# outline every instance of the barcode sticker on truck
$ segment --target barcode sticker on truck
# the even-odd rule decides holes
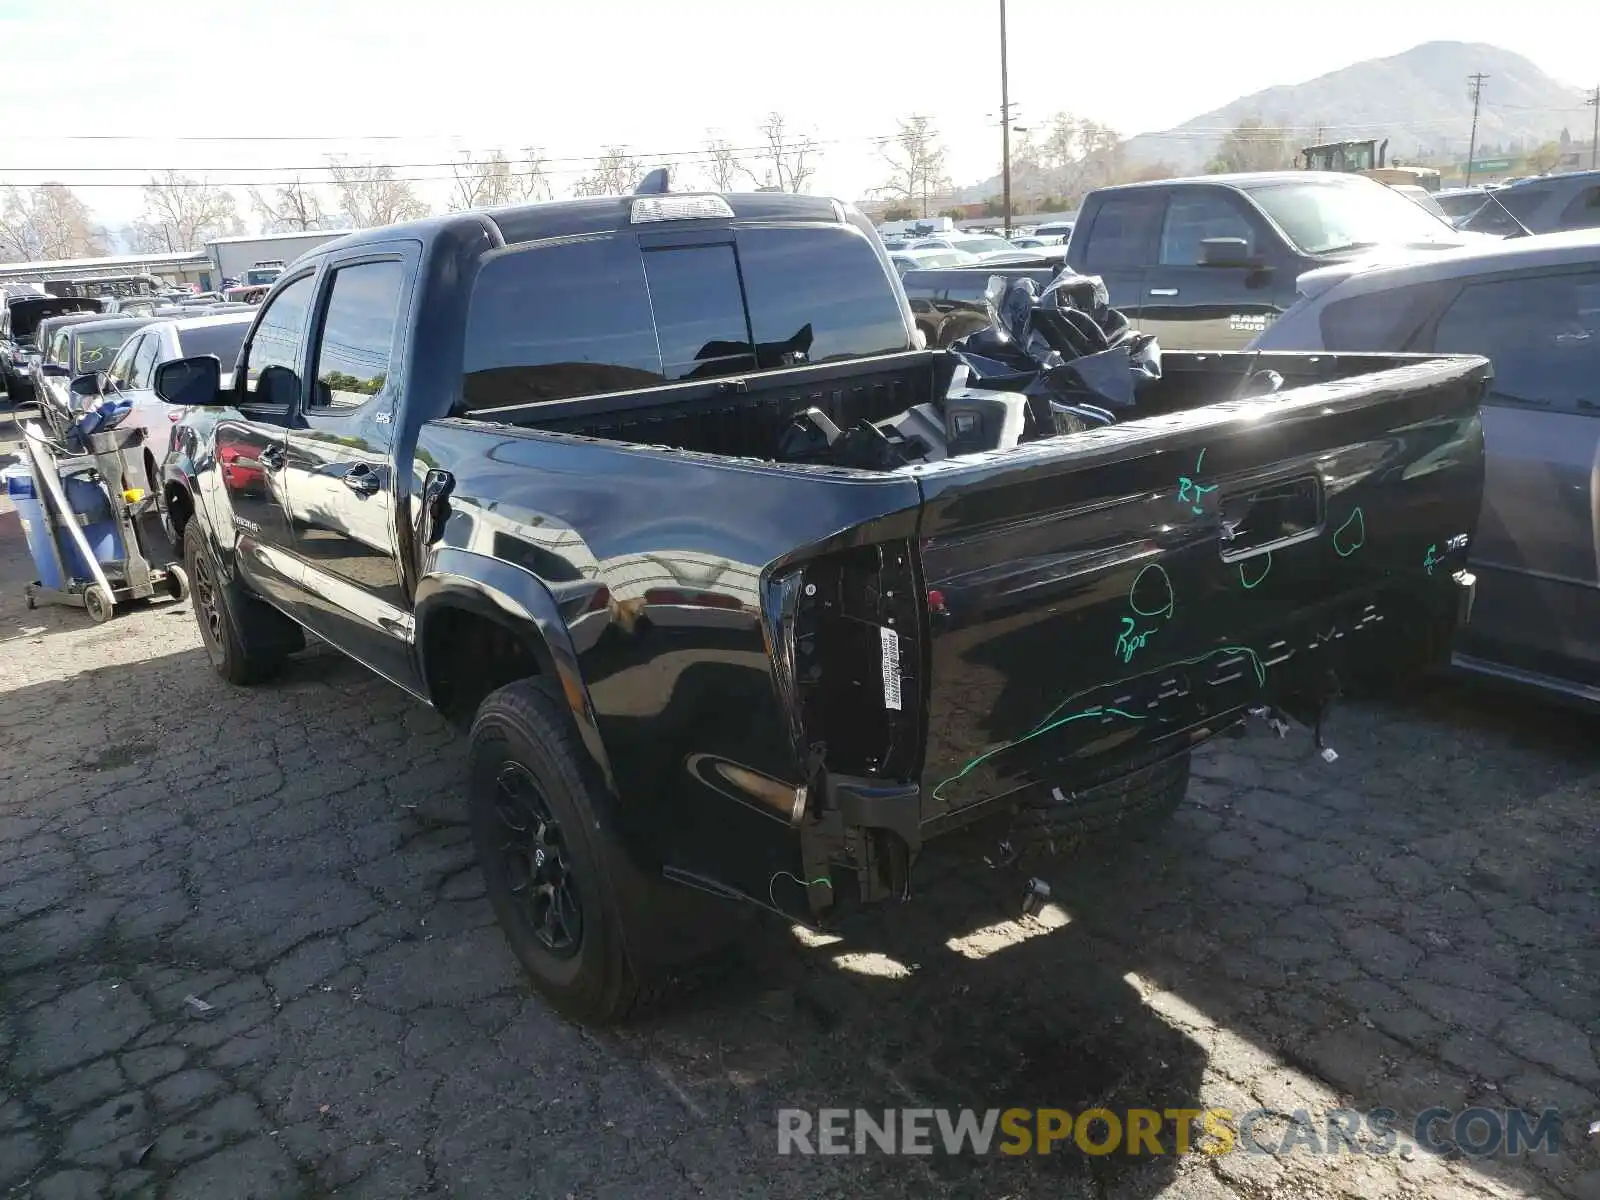
[[[900,641],[898,633],[891,627],[880,627],[882,654],[882,667],[884,702],[886,709],[898,711],[902,709],[902,699],[900,665]]]

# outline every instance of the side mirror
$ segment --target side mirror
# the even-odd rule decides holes
[[[107,377],[104,372],[90,372],[78,376],[72,379],[68,389],[72,395],[84,398],[96,397],[104,393]]]
[[[1233,267],[1250,267],[1260,265],[1252,254],[1247,239],[1235,237],[1204,238],[1200,244],[1202,266]]]
[[[154,382],[156,394],[165,402],[179,406],[212,406],[220,403],[220,360],[214,355],[200,355],[161,363],[156,369]]]
[[[45,376],[54,377],[65,377],[69,375],[69,369],[63,364],[52,362],[42,362],[40,368],[41,374]]]

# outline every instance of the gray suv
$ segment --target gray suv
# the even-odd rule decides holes
[[[1457,224],[1463,230],[1502,235],[1520,234],[1518,224],[1531,233],[1537,234],[1600,227],[1600,170],[1530,178],[1484,192],[1485,203]]]
[[[1471,554],[1479,585],[1477,604],[1457,643],[1457,666],[1561,694],[1588,704],[1600,704],[1600,229],[1489,242],[1485,247],[1435,253],[1390,266],[1342,264],[1301,275],[1298,301],[1251,345],[1263,350],[1463,352],[1488,356],[1496,372],[1482,412],[1487,454],[1484,500]]]

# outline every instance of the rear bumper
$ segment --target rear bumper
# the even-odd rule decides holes
[[[910,783],[831,775],[826,778],[822,821],[803,827],[807,862],[850,866],[857,874],[860,901],[883,899],[901,890],[910,862],[929,840],[1060,789],[1068,792],[1102,786],[1186,753],[1236,723],[1252,707],[1269,703],[1309,722],[1337,695],[1366,693],[1446,663],[1454,630],[1470,616],[1477,580],[1468,570],[1457,570],[1425,591],[1398,589],[1340,598],[1255,641],[1226,646],[1192,664],[1109,684],[1059,705],[1023,738],[985,748],[956,776]],[[820,913],[836,899],[830,888],[809,897]]]

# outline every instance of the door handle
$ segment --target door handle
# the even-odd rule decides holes
[[[1178,295],[1178,288],[1151,288],[1148,293],[1153,296],[1174,296]]]
[[[274,444],[264,447],[257,457],[259,462],[269,470],[280,470],[286,462],[286,452],[283,446]]]
[[[367,464],[359,463],[354,465],[342,475],[342,480],[346,487],[359,495],[366,496],[377,492],[379,485],[378,474]]]

